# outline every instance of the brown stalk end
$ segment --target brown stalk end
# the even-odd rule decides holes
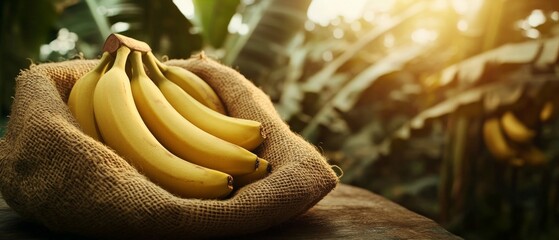
[[[255,170],[258,169],[258,168],[260,164],[260,158],[257,157],[255,163]]]
[[[227,184],[229,189],[233,189],[234,187],[234,181],[233,177],[229,175],[227,178]]]
[[[132,50],[143,52],[150,52],[151,50],[150,46],[146,43],[120,34],[112,33],[112,34],[108,36],[105,42],[102,50],[111,53],[113,53],[117,51],[122,45],[126,46]]]

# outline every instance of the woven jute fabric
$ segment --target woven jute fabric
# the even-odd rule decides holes
[[[187,68],[207,81],[221,97],[230,115],[262,122],[265,141],[255,152],[273,165],[273,172],[264,179],[237,190],[228,198],[221,200],[184,199],[171,194],[150,181],[107,146],[85,135],[71,114],[66,104],[73,83],[96,64],[99,60],[71,60],[63,62],[38,64],[22,71],[16,80],[16,92],[5,135],[0,141],[0,190],[7,203],[23,217],[42,224],[53,231],[105,238],[149,239],[210,237],[215,236],[234,236],[256,232],[284,222],[307,211],[333,189],[338,183],[337,176],[325,159],[315,147],[293,132],[280,118],[266,94],[235,70],[203,55],[197,55],[189,59],[171,60],[166,63]]]

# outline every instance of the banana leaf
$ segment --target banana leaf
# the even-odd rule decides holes
[[[458,85],[463,88],[476,84],[481,84],[477,82],[483,80],[482,74],[488,71],[485,69],[490,65],[499,65],[497,66],[534,63],[536,68],[543,68],[548,67],[556,63],[559,56],[559,37],[555,37],[547,39],[531,41],[519,43],[509,44],[503,46],[472,57],[445,69],[440,74],[440,87],[453,84]]]
[[[223,44],[228,33],[228,25],[233,15],[235,14],[240,3],[240,0],[193,0],[195,15],[194,22],[202,31],[204,41],[214,48],[220,48]]]
[[[4,0],[0,2],[0,11],[2,11],[0,25],[2,33],[0,37],[0,78],[0,116],[7,116],[10,110],[15,84],[15,79],[21,70],[29,65],[30,61],[39,61],[39,52],[41,45],[47,42],[50,33],[55,26],[55,23],[59,16],[57,9],[63,9],[69,6],[62,1],[40,0]]]
[[[239,69],[239,71],[256,84],[260,86],[266,87],[265,92],[271,95],[272,99],[277,99],[280,93],[275,91],[275,86],[282,85],[285,78],[285,72],[280,72],[288,61],[295,46],[298,41],[296,38],[304,29],[304,22],[307,20],[306,15],[307,9],[310,4],[310,0],[275,0],[271,1],[262,1],[256,7],[259,11],[250,10],[248,20],[250,32],[246,35],[233,37],[228,44],[228,51],[225,57],[226,61]]]
[[[397,71],[402,69],[407,63],[425,52],[427,48],[423,46],[411,45],[393,50],[390,54],[379,60],[374,64],[365,69],[347,82],[348,83],[344,86],[331,97],[326,97],[327,100],[316,114],[312,118],[301,132],[301,135],[308,139],[314,139],[316,136],[316,131],[319,125],[327,125],[327,120],[337,111],[346,112],[351,109],[360,97],[362,93],[378,79],[383,76]]]
[[[422,111],[383,141],[382,145],[387,146],[395,139],[408,139],[413,131],[422,129],[432,120],[444,117],[456,111],[468,109],[467,114],[471,116],[479,116],[496,112],[512,106],[526,97],[542,101],[553,96],[559,88],[559,75],[554,70],[556,66],[559,53],[559,37],[506,45],[470,58],[443,70],[440,76],[444,76],[441,82],[449,84],[455,81],[458,89],[447,90],[446,99]],[[494,72],[499,75],[487,74]]]

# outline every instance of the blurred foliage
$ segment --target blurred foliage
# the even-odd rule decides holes
[[[352,25],[340,19],[327,26],[317,26],[301,44],[297,62],[290,71],[302,74],[294,80],[285,79],[287,85],[278,102],[278,109],[293,129],[320,146],[333,163],[339,164],[345,173],[341,181],[371,189],[415,211],[434,219],[453,232],[470,239],[510,239],[557,238],[556,225],[559,214],[557,194],[557,136],[555,123],[542,123],[532,126],[539,133],[532,143],[546,154],[547,164],[532,167],[522,161],[520,166],[496,160],[487,150],[481,133],[484,120],[510,110],[529,116],[540,110],[544,102],[557,100],[558,62],[559,4],[548,1],[485,1],[469,13],[454,12],[452,4],[443,4],[439,1],[408,1],[400,0],[381,22],[361,20],[360,31],[355,31]],[[437,32],[435,40],[424,42],[413,39],[415,34]],[[340,40],[331,36],[341,29],[345,35]],[[544,21],[535,21],[543,15]],[[515,146],[520,151],[525,146]]]
[[[16,73],[33,62],[58,61],[79,57],[96,59],[109,32],[118,32],[147,42],[160,57],[183,58],[202,50],[237,69],[269,95],[279,113],[292,129],[319,147],[331,162],[344,169],[343,182],[367,188],[438,222],[451,231],[467,239],[555,239],[559,237],[559,170],[558,165],[559,143],[559,97],[559,2],[546,0],[428,0],[422,1],[402,0],[380,1],[371,1],[362,10],[363,16],[354,20],[336,17],[325,24],[311,21],[306,13],[314,2],[310,0],[271,0],[191,1],[195,11],[188,13],[179,6],[188,1],[122,0],[57,0],[21,1],[2,1],[2,64],[0,68],[2,99],[2,114],[8,114]],[[511,144],[519,153],[532,146],[544,154],[545,164],[530,164],[527,156],[522,155],[513,159],[499,160],[488,151],[482,128],[487,119],[503,116],[508,110],[517,113],[537,135],[527,144]],[[545,121],[538,120],[542,109],[551,102],[553,117]]]
[[[29,64],[29,59],[38,59],[39,51],[40,46],[51,38],[55,22],[59,13],[66,7],[66,1],[36,0],[5,0],[0,3],[1,19],[0,25],[2,33],[0,37],[0,55],[2,64],[0,64],[0,112],[4,117],[8,113],[14,86],[13,78],[18,74],[21,67]]]
[[[193,0],[195,14],[194,15],[194,20],[203,30],[201,33],[206,41],[211,47],[220,48],[223,44],[228,33],[227,28],[232,17],[236,13],[237,7],[240,3],[240,0],[230,0],[226,1],[214,0]]]
[[[252,31],[244,36],[239,34],[232,36],[229,46],[238,51],[227,51],[224,57],[225,63],[237,67],[245,76],[263,89],[273,100],[277,99],[283,89],[283,80],[289,72],[288,63],[293,53],[297,51],[294,47],[301,38],[297,38],[304,30],[304,24],[307,19],[306,13],[311,0],[286,0],[282,1],[263,1],[259,7],[260,11],[256,12],[252,11],[246,14],[243,14],[243,18],[252,19]]]

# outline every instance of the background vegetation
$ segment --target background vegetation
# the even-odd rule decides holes
[[[106,37],[113,31],[148,42],[159,57],[185,58],[201,50],[240,71],[270,96],[280,114],[293,130],[321,148],[329,160],[344,169],[343,182],[367,188],[438,222],[450,231],[467,239],[557,239],[559,216],[559,171],[558,167],[559,123],[556,118],[546,121],[536,121],[543,107],[551,105],[554,113],[559,111],[559,2],[547,0],[374,0],[362,5],[358,17],[332,15],[328,18],[316,18],[310,13],[327,12],[327,4],[347,5],[349,1],[275,0],[227,0],[175,0],[5,0],[0,4],[2,15],[1,26],[0,103],[2,116],[8,116],[17,73],[32,63],[59,61],[76,58],[96,58]],[[524,119],[537,134],[529,144],[544,152],[544,164],[528,164],[525,159],[498,162],[488,150],[482,133],[485,121],[511,110]],[[518,150],[526,146],[514,145]]]

